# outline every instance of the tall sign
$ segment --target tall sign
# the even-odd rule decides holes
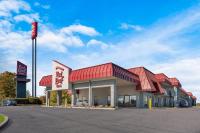
[[[36,50],[37,52],[37,46],[36,44],[37,40],[36,42],[38,29],[38,24],[37,22],[33,22],[32,25],[32,37],[31,35],[32,41],[32,96],[35,97],[36,97],[36,90],[37,84],[36,73],[37,75],[36,70],[36,63],[37,57],[36,52],[37,54]]]
[[[27,66],[24,64],[18,61],[17,62],[17,75],[27,76]]]
[[[72,69],[56,61],[53,61],[53,69],[52,84],[52,90],[61,90],[68,89],[70,88],[69,79],[69,75]]]
[[[32,39],[36,39],[37,35],[38,23],[37,22],[33,22],[32,25]]]
[[[16,74],[17,72],[16,79],[17,83],[16,84],[17,88],[16,86],[16,97],[19,98],[25,98],[26,96],[26,83],[30,81],[30,79],[27,79],[27,66],[19,61],[17,61],[17,68],[16,72],[17,70]]]

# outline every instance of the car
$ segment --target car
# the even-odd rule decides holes
[[[8,100],[3,100],[3,106],[16,106],[17,104],[17,102],[16,101],[11,99],[6,99]]]
[[[88,100],[83,100],[77,99],[76,104],[78,106],[88,106]]]
[[[188,104],[187,100],[183,99],[181,100],[180,101],[179,106],[182,107],[189,107],[189,102]]]

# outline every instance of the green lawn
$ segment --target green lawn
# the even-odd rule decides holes
[[[0,123],[1,123],[5,120],[5,116],[0,114]]]

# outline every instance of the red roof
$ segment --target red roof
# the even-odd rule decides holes
[[[169,78],[163,73],[158,73],[160,74],[155,74],[155,76],[160,83],[164,82],[169,84],[172,85]]]
[[[156,75],[147,69],[143,67],[136,67],[138,68],[134,68],[128,69],[128,70],[133,73],[139,75],[140,83],[140,85],[142,86],[138,87],[138,90],[142,91],[157,92],[161,94],[165,93],[164,92],[164,90],[160,85],[158,81],[155,76]]]
[[[74,82],[86,80],[101,78],[111,77],[115,77],[132,82],[139,83],[139,79],[138,75],[136,75],[121,67],[112,63],[105,63],[107,64],[103,64],[95,66],[84,68],[75,70],[74,69],[70,75],[70,82]]]
[[[198,99],[194,96],[192,96],[192,99],[195,99],[193,100]]]
[[[47,75],[49,76],[43,76],[39,83],[40,86],[44,86],[51,87],[52,85],[52,75]]]
[[[179,88],[181,91],[182,92],[187,95],[189,94],[184,90],[186,89],[180,88]]]
[[[176,78],[169,78],[170,81],[172,85],[177,87],[181,87],[181,85],[180,81]]]
[[[188,96],[192,96],[191,97],[194,95],[190,92],[187,92]]]
[[[136,83],[138,84],[139,83],[139,79],[138,75],[135,74],[130,72],[127,70],[119,66],[112,63],[105,63],[107,64],[103,64],[95,66],[85,68],[74,70],[70,73],[69,80],[70,82],[74,82],[88,80],[102,78],[112,77],[116,77],[121,79]],[[41,79],[40,84],[40,86],[43,86],[50,85],[52,81],[51,81],[52,76],[45,76]]]

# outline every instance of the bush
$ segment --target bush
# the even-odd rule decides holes
[[[40,96],[39,98],[41,102],[41,104],[45,104],[46,102],[46,96]]]
[[[15,100],[17,103],[18,104],[29,104],[29,102],[28,98],[14,98],[11,100]]]
[[[14,98],[10,100],[14,100],[18,103],[16,104],[41,104],[42,103],[40,99],[39,98],[30,97],[26,98]]]
[[[29,104],[42,104],[41,100],[38,98],[30,97],[28,98]]]

